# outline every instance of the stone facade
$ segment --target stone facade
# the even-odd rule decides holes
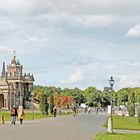
[[[0,77],[0,108],[5,109],[10,109],[14,104],[17,108],[20,104],[21,105],[25,108],[29,108],[30,106],[31,93],[33,89],[34,76],[29,73],[29,74],[23,73],[23,67],[20,63],[20,61],[16,59],[16,57],[15,55],[11,62],[7,67],[7,72],[5,68],[5,64],[3,61],[2,73]]]

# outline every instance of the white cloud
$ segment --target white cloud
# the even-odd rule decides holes
[[[73,16],[69,17],[70,20],[68,21],[74,25],[76,24],[78,26],[82,26],[88,28],[100,28],[105,27],[110,25],[115,21],[112,16],[104,15],[86,15],[82,16]]]
[[[25,14],[29,12],[34,4],[35,2],[33,4],[32,0],[31,1],[27,0],[22,1],[24,0],[11,0],[13,1],[9,0],[0,0],[0,10],[2,14],[15,15]]]
[[[17,52],[17,57],[23,61],[25,65],[33,67],[29,70],[37,75],[36,81],[44,81],[46,80],[51,83],[64,85],[68,87],[73,86],[85,87],[94,84],[104,88],[104,80],[106,83],[105,77],[112,75],[119,75],[120,83],[116,83],[117,86],[138,85],[138,79],[135,75],[140,75],[138,71],[140,69],[139,65],[139,61],[129,61],[128,59],[132,56],[135,60],[139,60],[140,47],[136,47],[139,43],[136,46],[134,42],[130,43],[129,38],[124,37],[126,30],[139,21],[140,5],[140,0],[134,0],[133,1],[127,0],[74,0],[61,0],[61,2],[57,0],[0,0],[0,60],[5,59],[9,61],[8,55],[12,54],[14,48]],[[128,31],[127,36],[132,37],[140,37],[140,23],[139,23]],[[44,66],[49,67],[49,71],[44,70]],[[94,57],[102,60],[103,61],[94,60]],[[132,74],[135,78],[126,75]],[[42,70],[36,69],[35,67],[42,68]],[[47,75],[47,78],[39,75]],[[59,82],[62,78],[64,81]],[[127,58],[124,60],[120,59],[122,58]],[[65,68],[66,64],[68,68]]]
[[[69,77],[67,81],[59,81],[62,83],[67,83],[65,84],[70,83],[75,83],[79,82],[83,80],[83,74],[82,70],[81,70],[78,68],[76,69],[75,70]]]
[[[4,52],[2,51],[7,52],[8,51],[9,53],[9,48],[6,46],[0,46],[0,51]]]
[[[137,24],[137,25],[128,30],[127,35],[129,37],[140,37],[140,23]]]
[[[120,88],[129,87],[138,87],[140,84],[140,76],[138,75],[122,75],[119,82],[119,86]]]
[[[92,64],[91,66],[92,70],[96,70],[96,68],[95,64]]]
[[[59,12],[61,13],[51,14],[46,15],[46,18],[50,21],[55,22],[64,21],[62,22],[67,22],[67,24],[68,24],[79,27],[92,28],[98,28],[105,27],[110,25],[116,21],[116,18],[110,15],[93,15],[95,14],[89,15],[77,15],[69,14],[65,12]]]

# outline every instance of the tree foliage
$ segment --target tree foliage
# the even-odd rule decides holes
[[[53,94],[50,94],[50,101],[49,105],[50,109],[50,113],[53,114],[54,103],[54,99]]]
[[[46,93],[45,95],[44,93],[40,95],[40,110],[44,116],[45,113],[47,116],[48,112],[48,105],[49,107],[47,100],[47,98]]]
[[[48,87],[38,86],[34,86],[34,90],[35,94],[34,99],[39,103],[42,99],[42,93],[43,93],[48,97],[48,101],[51,109],[49,110],[52,112],[54,105],[58,107],[65,107],[69,108],[72,104],[76,104],[79,105],[82,103],[86,103],[87,105],[96,107],[99,106],[103,107],[107,107],[107,105],[110,105],[111,98],[109,97],[111,96],[109,88],[104,88],[104,90],[103,91],[99,90],[95,87],[89,87],[84,90],[78,89],[80,88],[75,88],[71,89],[67,88],[62,89],[59,87],[54,87],[52,86]],[[135,103],[139,103],[140,105],[140,87],[135,87],[137,88],[123,88],[115,92],[114,90],[113,93],[113,106],[125,105],[127,107],[130,112],[134,111]],[[133,112],[134,113],[129,113],[131,114],[135,113]],[[132,108],[134,109],[129,109]]]

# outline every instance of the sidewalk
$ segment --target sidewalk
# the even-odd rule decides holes
[[[113,129],[113,132],[116,133],[123,133],[136,134],[140,134],[140,130],[136,131],[138,130],[127,130],[117,129]]]

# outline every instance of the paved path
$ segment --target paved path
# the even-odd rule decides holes
[[[129,133],[134,134],[140,134],[140,133],[139,129],[138,131],[132,130],[125,130],[117,129],[113,129],[113,132],[116,133],[127,133],[131,134]]]
[[[93,140],[93,137],[99,132],[103,132],[107,130],[101,126],[105,121],[107,117],[107,114],[103,113],[97,115],[93,112],[92,111],[90,115],[88,114],[80,113],[78,116],[74,117],[72,115],[70,116],[60,117],[54,118],[50,118],[39,120],[31,121],[27,121],[22,125],[21,125],[18,123],[15,125],[10,124],[10,123],[0,126],[0,139],[9,140]]]

